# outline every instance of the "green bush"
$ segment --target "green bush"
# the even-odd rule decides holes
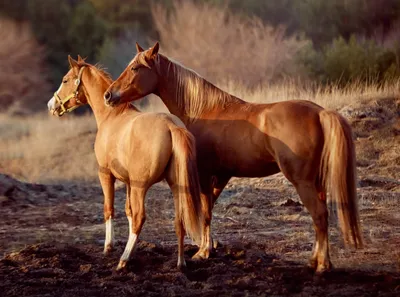
[[[50,73],[49,77],[53,85],[59,84],[62,76],[66,71],[68,66],[67,57],[68,54],[76,55],[79,54],[94,59],[98,49],[102,44],[107,34],[107,29],[105,24],[102,19],[98,16],[94,7],[89,0],[75,1],[43,0],[5,0],[0,10],[0,15],[5,15],[16,20],[25,20],[29,21],[38,42],[46,47],[46,59]]]
[[[62,76],[66,72],[68,64],[67,59],[67,54],[87,56],[93,60],[98,48],[102,44],[107,32],[106,28],[101,19],[96,15],[96,11],[91,3],[87,1],[80,1],[74,5],[67,1],[51,0],[37,0],[29,2],[26,8],[35,33],[39,42],[47,46],[47,60],[51,70],[51,79],[54,84],[58,84]]]
[[[303,52],[299,59],[306,65],[310,75],[312,78],[324,83],[329,83],[333,82],[345,85],[354,82],[365,82],[369,81],[380,82],[400,75],[396,53],[391,49],[387,49],[370,40],[357,40],[354,35],[347,41],[341,37],[335,39],[329,46],[325,46],[320,52],[317,52],[310,47],[306,53]]]

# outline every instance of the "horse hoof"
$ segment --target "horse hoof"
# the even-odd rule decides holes
[[[199,260],[208,259],[209,257],[209,253],[207,253],[203,251],[199,251],[191,258],[194,260]]]
[[[310,258],[312,259],[309,260],[309,264],[308,262],[307,267],[313,270],[316,270],[318,265],[318,263],[317,259]]]
[[[202,256],[198,254],[194,254],[196,255],[192,256],[192,260],[198,261],[199,260],[203,260]]]
[[[125,269],[126,267],[127,262],[125,261],[120,261],[116,269],[116,271],[121,271]]]
[[[214,239],[213,240],[213,248],[216,249],[219,247],[222,247],[222,245],[218,240]]]
[[[183,271],[185,271],[187,266],[186,267],[186,263],[185,261],[181,263],[178,262],[177,266],[178,270]]]
[[[108,246],[104,248],[103,254],[106,256],[110,254],[112,252],[113,248],[112,246]]]
[[[333,266],[331,262],[330,261],[327,263],[322,263],[318,265],[315,271],[315,273],[316,275],[321,276],[326,273],[331,271],[333,268]]]

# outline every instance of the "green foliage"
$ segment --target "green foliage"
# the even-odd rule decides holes
[[[127,30],[139,30],[143,32],[146,32],[151,35],[155,34],[151,13],[151,9],[152,3],[160,3],[166,6],[171,6],[171,0],[157,0],[153,1],[145,0],[89,0],[96,9],[97,13],[106,21],[110,31],[110,35],[115,36],[119,36],[126,33]]]
[[[52,79],[53,83],[58,84],[67,68],[67,54],[75,55],[79,54],[91,58],[95,55],[99,46],[101,46],[107,32],[104,24],[100,18],[96,16],[96,12],[91,4],[87,1],[79,1],[75,5],[68,1],[48,0],[38,0],[34,1],[29,1],[27,8],[29,18],[39,41],[47,46],[47,59],[52,71]]]
[[[91,57],[94,57],[97,51],[96,49],[102,44],[107,32],[103,20],[96,16],[96,12],[93,7],[89,2],[83,1],[74,8],[72,14],[69,18],[69,24],[67,35],[68,42],[71,46],[71,49],[79,50],[80,55]]]
[[[0,14],[9,16],[17,20],[29,20],[33,29],[35,35],[40,44],[45,45],[46,51],[46,59],[51,73],[49,76],[53,84],[59,84],[62,76],[66,71],[67,67],[67,54],[77,55],[78,54],[92,58],[96,55],[98,49],[102,44],[107,32],[105,24],[97,14],[92,4],[88,0],[79,1],[39,0],[6,0],[3,4]]]
[[[379,46],[376,42],[369,40],[358,40],[352,35],[348,41],[341,37],[334,40],[331,45],[325,47],[321,52],[317,53],[313,50],[312,54],[303,56],[302,61],[309,66],[308,68],[312,77],[318,80],[326,83],[337,82],[343,85],[357,81],[382,81],[386,79],[390,79],[400,75],[399,68],[397,64],[397,57],[394,51]]]
[[[135,42],[139,42],[143,47],[148,46],[147,41],[142,38],[143,34],[139,29],[133,30],[133,29],[128,31],[120,37],[111,36],[111,35],[106,38],[102,46],[97,53],[96,60],[101,61],[101,63],[107,66],[107,70],[115,80],[126,67],[136,53],[136,49]]]

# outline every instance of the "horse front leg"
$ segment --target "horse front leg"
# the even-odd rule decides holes
[[[103,170],[99,170],[98,174],[101,186],[103,191],[104,197],[104,217],[106,233],[105,236],[104,251],[105,256],[112,250],[114,242],[113,217],[114,219],[114,187],[115,179],[109,170],[101,169]]]
[[[229,181],[231,177],[232,176],[221,175],[219,176],[214,176],[212,180],[213,189],[212,194],[212,204],[211,208],[213,209],[214,206],[216,201],[226,186]],[[214,249],[215,248],[216,249],[219,243],[217,239],[214,238],[211,242]]]
[[[224,176],[213,176],[208,178],[200,178],[201,184],[201,194],[202,208],[204,220],[203,225],[203,234],[199,250],[193,257],[193,259],[208,259],[213,247],[213,242],[211,234],[211,230],[212,210],[217,199],[230,179],[230,177]],[[214,246],[218,245],[216,240]]]

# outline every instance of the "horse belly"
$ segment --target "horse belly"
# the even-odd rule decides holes
[[[218,161],[216,162],[223,171],[227,171],[230,175],[238,177],[261,177],[271,175],[279,172],[280,171],[279,167],[272,156],[268,153],[267,149],[262,151],[249,149],[242,145],[243,150],[239,150],[236,146],[236,149],[226,149],[222,151],[219,151],[217,155]]]
[[[279,167],[276,162],[272,161],[268,161],[256,159],[250,160],[241,160],[239,159],[232,164],[231,169],[232,175],[238,177],[262,177],[271,175],[280,172]]]
[[[123,164],[121,162],[118,158],[115,158],[111,160],[110,168],[112,173],[114,176],[114,177],[123,182],[128,183],[130,182],[129,177],[129,172],[127,166],[126,166]]]

